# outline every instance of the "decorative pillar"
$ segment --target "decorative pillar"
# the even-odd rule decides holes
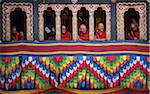
[[[5,32],[3,31],[3,35],[5,35],[5,37],[3,37],[3,39],[4,41],[10,41],[11,40],[11,32],[10,32],[12,30],[10,29],[10,13],[6,16],[6,20],[5,21],[6,21],[6,25],[5,26],[7,26],[7,27],[5,27],[6,31]],[[4,26],[4,25],[3,26]],[[4,27],[3,28],[4,28]]]
[[[39,25],[40,23],[39,28],[39,34],[38,32],[39,36],[39,40],[42,41],[44,40],[44,31],[43,27],[44,29],[44,24],[43,20],[44,20],[43,16],[43,12],[41,12],[43,11],[39,12]]]
[[[56,21],[55,19],[56,23],[56,40],[61,40],[61,21],[60,14],[60,10],[58,11],[56,11]]]
[[[72,22],[73,34],[73,40],[77,40],[78,38],[78,34],[77,31],[78,31],[77,27],[78,29],[77,24],[77,11],[73,11],[73,18]]]
[[[149,4],[147,4],[148,8],[148,14],[149,12],[148,17],[148,21],[149,19],[148,26],[148,40],[150,40],[150,4],[150,0],[148,2]],[[149,88],[149,90],[150,90],[150,89]]]
[[[145,9],[139,11],[139,13],[140,18],[139,19],[139,25],[140,23],[139,27],[140,35],[140,40],[147,40],[147,28],[146,30],[147,26],[146,28],[147,20],[145,16],[146,15],[147,15],[145,11],[147,9],[143,10]],[[146,5],[145,4],[145,6],[146,6]],[[143,7],[144,7],[144,6],[143,5]]]
[[[34,22],[34,37],[33,35],[34,39],[35,40],[39,40],[38,34],[39,36],[38,25],[39,27],[38,22],[38,1],[36,0],[34,0],[34,13],[33,11],[34,15],[34,18],[33,16]]]
[[[1,0],[0,1],[0,23],[1,21],[0,26],[0,42],[2,39],[2,7]]]
[[[89,38],[90,40],[94,40],[94,11],[92,10],[93,11],[89,11]]]
[[[117,38],[116,25],[116,15],[113,14],[116,14],[116,5],[117,4],[113,3],[111,5],[111,40],[116,40]]]

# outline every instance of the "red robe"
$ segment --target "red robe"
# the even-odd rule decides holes
[[[65,33],[61,35],[61,40],[71,40],[72,39],[71,34],[69,31],[66,31]]]
[[[89,31],[86,31],[86,33],[79,32],[79,38],[82,40],[89,40]]]
[[[132,36],[130,35],[127,36],[127,40],[135,40],[136,37],[139,41],[139,35],[140,37],[139,31],[135,31],[135,33],[134,31]]]
[[[105,40],[106,40],[106,32],[104,31],[97,30],[95,33],[95,35],[96,39]]]
[[[12,33],[12,40],[24,40],[24,36],[23,33],[19,32],[17,32],[14,36]]]

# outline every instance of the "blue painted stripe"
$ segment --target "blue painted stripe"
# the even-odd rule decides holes
[[[24,43],[37,44],[49,44],[62,43],[82,43],[95,44],[101,44],[114,43],[133,43],[146,44],[150,44],[150,42],[148,41],[144,41],[130,40],[119,40],[115,41],[117,40],[113,40],[111,41],[56,41],[42,42],[43,41],[39,42],[34,42],[28,41],[24,41],[10,42],[4,42],[0,43],[1,44],[11,44]]]

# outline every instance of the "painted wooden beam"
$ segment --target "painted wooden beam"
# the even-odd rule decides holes
[[[1,0],[0,1],[0,40],[2,40],[2,7]]]
[[[34,17],[33,17],[34,31],[34,40],[39,40],[39,34],[38,25],[39,27],[38,20],[38,0],[34,0],[34,3],[33,8],[34,6],[33,13]]]

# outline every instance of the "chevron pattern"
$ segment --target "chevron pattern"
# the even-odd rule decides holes
[[[58,69],[57,65],[54,61],[52,57],[39,57],[36,63],[36,88],[41,88],[39,89],[43,88],[47,88],[51,85],[52,86],[57,86],[58,84]]]
[[[10,57],[12,58],[8,57],[2,57],[1,59],[2,63],[0,65],[1,67],[0,68],[1,74],[0,79],[1,77],[0,85],[1,83],[1,88],[3,89],[5,88],[7,90],[13,90],[20,89],[20,78],[21,68],[19,62],[19,57]],[[5,81],[5,86],[4,84]]]
[[[23,57],[22,58],[22,73],[21,80],[22,84],[21,88],[24,89],[30,89],[34,88],[34,84],[36,83],[34,83],[35,77],[35,66],[37,59],[38,58],[30,56],[28,57],[29,56],[25,56]]]
[[[4,89],[5,87],[5,64],[6,66],[5,62],[7,61],[5,56],[5,59],[4,57],[0,57],[0,89]]]
[[[73,88],[80,89],[102,89],[111,88],[115,87],[120,86],[124,88],[150,88],[148,84],[150,79],[150,62],[149,57],[145,56],[129,55],[122,55],[114,56],[116,55],[107,56],[103,56],[77,55],[75,56],[53,56],[41,57],[33,56],[11,57],[0,57],[0,89],[11,90],[22,89],[26,89],[39,88],[39,89],[51,87],[56,87],[59,85],[63,87]]]
[[[104,88],[110,88],[114,87],[119,86],[130,88],[130,87],[137,88],[146,88],[146,78],[149,74],[150,73],[146,70],[150,70],[148,68],[149,63],[145,61],[146,57],[142,56],[136,56],[132,55],[130,56],[96,56],[92,57],[88,56],[77,56],[77,58],[73,63],[68,60],[66,60],[66,64],[63,65],[68,65],[65,70],[62,71],[64,72],[60,72],[60,85],[66,87],[66,86],[72,88],[81,88],[86,89],[85,85],[86,87],[88,84],[92,84],[94,83],[92,82],[97,82],[97,80],[103,84],[104,84]],[[139,79],[135,79],[135,81],[129,81],[134,78],[140,77]],[[90,88],[87,89],[93,89],[93,85],[90,85]],[[140,75],[136,75],[139,71]],[[96,85],[94,89],[97,89]],[[93,81],[93,78],[95,78],[95,80]],[[86,73],[90,73],[90,75],[88,74]],[[74,81],[74,85],[72,84]],[[83,81],[86,80],[87,78],[87,81]],[[84,68],[84,69],[81,68],[85,67]],[[125,83],[125,84],[122,83],[126,82]],[[82,83],[82,85],[79,84]],[[69,65],[68,63],[69,61]],[[60,68],[61,70],[61,67]],[[88,77],[89,76],[91,77]],[[95,77],[92,77],[93,76]]]

